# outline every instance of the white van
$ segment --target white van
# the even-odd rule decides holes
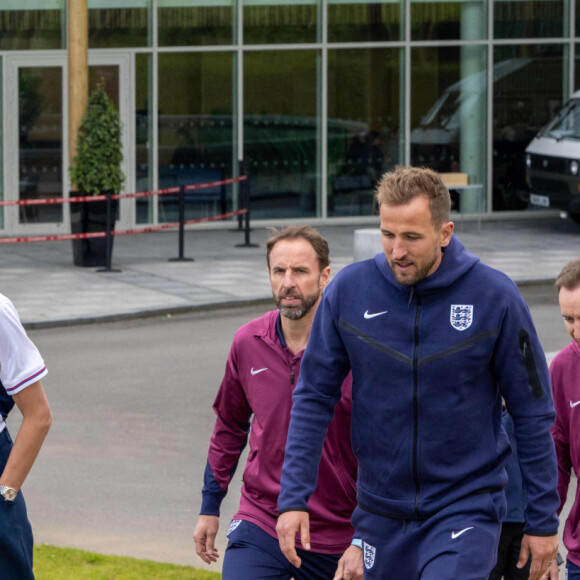
[[[565,211],[575,222],[580,223],[580,91],[576,91],[563,106],[557,115],[539,132],[526,149],[526,178],[530,191],[530,204],[543,208],[552,208]]]

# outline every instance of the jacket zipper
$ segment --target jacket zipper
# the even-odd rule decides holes
[[[419,418],[418,413],[418,361],[419,339],[419,322],[421,311],[421,299],[417,296],[417,310],[415,318],[414,334],[415,342],[413,361],[413,379],[414,383],[413,390],[414,436],[413,447],[413,475],[415,486],[415,498],[414,507],[415,513],[418,519],[422,519],[419,509],[419,497],[420,489],[418,471],[418,462],[417,458],[418,452],[418,422]]]
[[[294,385],[295,375],[294,370],[291,370],[290,380],[290,384],[293,385]]]

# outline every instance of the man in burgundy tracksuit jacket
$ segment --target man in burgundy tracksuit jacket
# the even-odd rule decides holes
[[[350,443],[351,377],[346,378],[324,445],[318,475],[318,486],[309,503],[311,519],[310,546],[298,545],[302,562],[299,568],[292,566],[280,551],[276,533],[277,503],[294,387],[298,378],[302,356],[309,336],[312,320],[330,273],[327,242],[312,228],[294,226],[276,233],[267,243],[267,262],[274,296],[278,309],[246,324],[236,334],[229,355],[224,376],[213,408],[217,417],[210,445],[202,495],[201,513],[194,535],[197,554],[208,563],[216,561],[218,555],[214,543],[219,523],[219,509],[249,435],[250,450],[244,471],[240,506],[230,525],[222,572],[224,580],[257,580],[274,576],[287,579],[326,580],[333,578],[362,579],[362,550],[350,522],[350,516],[356,504],[356,479],[357,465]]]
[[[570,262],[564,267],[556,280],[561,311],[566,328],[572,340],[554,359],[550,367],[550,374],[557,417],[552,432],[555,444],[558,463],[558,490],[560,497],[559,514],[562,510],[566,501],[572,468],[577,476],[580,472],[580,258]],[[566,576],[567,580],[580,579],[580,485],[576,491],[574,502],[564,527],[563,541],[567,551]],[[549,580],[558,580],[557,564],[553,563],[549,571]]]

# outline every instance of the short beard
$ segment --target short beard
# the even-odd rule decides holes
[[[393,269],[393,273],[396,279],[401,285],[408,286],[413,286],[420,282],[428,276],[431,269],[437,261],[437,256],[435,256],[432,261],[416,272],[416,273],[413,277],[400,279],[397,275]]]
[[[316,304],[320,296],[320,293],[306,296],[302,298],[299,305],[292,307],[282,306],[282,300],[283,296],[278,297],[274,296],[277,306],[280,311],[281,315],[290,320],[299,320],[308,314]]]

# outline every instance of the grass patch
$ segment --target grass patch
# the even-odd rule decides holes
[[[109,556],[77,549],[56,547],[49,545],[34,546],[34,571],[37,580],[141,580],[145,579],[160,580],[217,580],[221,578],[221,574],[188,566],[182,566],[132,558],[115,556]]]

